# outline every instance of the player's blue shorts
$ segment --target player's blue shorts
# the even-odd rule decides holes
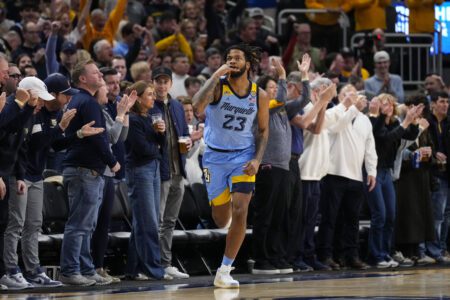
[[[207,147],[203,157],[203,172],[204,172],[210,205],[218,206],[228,203],[231,199],[231,193],[236,192],[245,193],[249,193],[253,192],[255,185],[255,176],[251,176],[244,174],[243,170],[246,163],[254,158],[255,154],[254,148],[231,152],[219,152]]]

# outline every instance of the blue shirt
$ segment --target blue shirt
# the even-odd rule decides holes
[[[397,99],[399,103],[404,103],[404,95],[403,82],[400,76],[393,74],[389,74],[390,81],[387,90],[383,90],[384,81],[376,75],[371,77],[364,82],[365,86],[365,90],[376,95],[383,93],[389,93],[394,95]]]
[[[296,126],[291,125],[292,136],[291,153],[297,155],[301,155],[303,152],[303,129],[300,128]],[[303,110],[302,113],[303,115]]]
[[[253,125],[257,114],[258,100],[258,88],[256,83],[249,82],[249,87],[247,95],[240,97],[234,92],[231,86],[225,79],[220,79],[221,89],[221,96],[218,101],[208,105],[206,109],[205,132],[205,143],[212,148],[226,150],[242,150],[250,148],[255,148],[255,138],[253,132]]]

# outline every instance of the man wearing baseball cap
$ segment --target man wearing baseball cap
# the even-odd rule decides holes
[[[402,78],[398,75],[389,73],[390,62],[390,58],[389,54],[385,51],[379,51],[374,54],[375,74],[371,77],[365,81],[365,90],[376,95],[383,93],[391,94],[396,97],[399,103],[404,103],[404,94],[403,83]]]
[[[55,97],[48,92],[45,83],[36,77],[27,77],[20,82],[15,97],[22,97],[21,93],[28,97],[39,97],[39,103],[34,110],[33,116],[25,127],[25,134],[24,141],[20,148],[14,174],[11,178],[8,224],[4,236],[3,260],[5,265],[6,275],[1,278],[0,282],[11,289],[23,289],[35,286],[51,287],[62,286],[61,282],[51,280],[40,266],[38,251],[38,234],[42,225],[43,187],[42,173],[45,167],[46,156],[53,141],[58,138],[62,138],[62,133],[77,111],[70,111],[64,114],[60,124],[56,124],[56,115],[59,111],[59,107],[55,106]],[[19,239],[21,240],[22,256],[25,269],[25,279],[18,265],[17,247]]]
[[[176,278],[188,278],[189,275],[179,271],[176,267],[172,266],[172,253],[171,253],[173,233],[184,193],[184,188],[183,177],[186,177],[185,167],[186,159],[186,154],[180,153],[178,145],[178,138],[181,136],[189,136],[189,130],[184,115],[184,108],[180,102],[171,98],[169,92],[172,86],[172,74],[171,70],[165,67],[157,67],[152,72],[152,77],[155,88],[156,97],[154,106],[150,111],[150,115],[158,113],[162,115],[166,125],[166,130],[167,146],[162,149],[162,154],[160,166],[161,180],[160,223],[160,235],[161,263],[165,270],[166,275]],[[192,147],[192,143],[189,139],[188,149]]]

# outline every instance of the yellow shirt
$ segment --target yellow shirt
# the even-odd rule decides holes
[[[353,0],[353,4],[355,19],[355,30],[358,31],[368,30],[372,30],[376,28],[386,29],[386,7],[391,4],[391,0]]]
[[[366,80],[367,79],[370,77],[370,73],[364,68],[361,68],[361,75],[362,79]],[[341,75],[346,78],[349,78],[351,75],[351,71],[349,71],[341,70]]]
[[[341,9],[346,13],[350,11],[352,7],[351,5],[351,1],[337,0],[306,0],[305,3],[306,8],[313,9]],[[338,13],[312,13],[306,15],[311,21],[320,25],[336,25],[340,14]]]
[[[82,42],[84,49],[88,50],[92,41],[100,39],[105,39],[109,41],[113,46],[114,37],[119,25],[119,23],[123,17],[127,4],[127,0],[118,0],[116,6],[111,12],[102,31],[100,32],[95,30],[92,25],[90,21],[90,14],[86,18],[86,32],[82,39]],[[86,0],[81,0],[79,9],[80,11],[80,16],[83,8],[86,3]]]
[[[194,62],[193,61],[193,55],[191,47],[186,39],[183,34],[179,33],[178,34],[174,34],[167,37],[157,42],[155,46],[159,53],[166,51],[166,49],[176,41],[178,42],[180,51],[184,53],[188,58],[190,63]]]
[[[435,15],[434,8],[435,4],[440,5],[445,1],[443,0],[405,0],[406,4],[409,9],[409,33],[433,33],[434,31]]]

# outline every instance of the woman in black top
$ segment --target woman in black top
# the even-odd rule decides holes
[[[387,94],[381,94],[371,101],[370,110],[370,118],[372,122],[377,154],[378,158],[376,185],[374,189],[370,192],[368,202],[371,214],[371,225],[369,233],[369,249],[373,260],[377,268],[397,267],[398,263],[393,260],[390,255],[392,238],[394,229],[396,210],[396,195],[391,173],[394,166],[397,150],[400,144],[401,139],[413,140],[417,137],[419,132],[417,126],[409,126],[418,115],[419,106],[409,109],[404,120],[400,123],[397,117],[396,109],[397,103],[394,96]]]
[[[158,233],[159,223],[160,179],[159,162],[160,152],[166,141],[164,121],[160,120],[152,124],[152,118],[147,112],[154,106],[154,85],[140,81],[132,85],[129,90],[136,90],[138,97],[130,112],[130,126],[126,145],[126,176],[128,187],[128,193],[133,217],[132,228],[129,244],[127,267],[126,274],[133,279],[143,280],[149,277],[160,279],[164,277],[164,271],[160,262],[160,250]]]

